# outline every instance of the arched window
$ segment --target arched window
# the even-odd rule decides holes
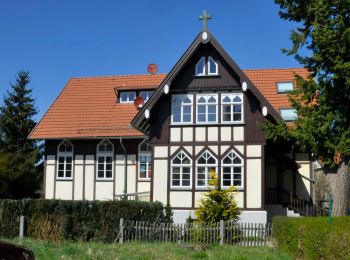
[[[73,177],[72,171],[73,157],[73,147],[72,143],[68,140],[64,140],[59,144],[57,154],[57,179],[72,179]]]
[[[139,145],[138,165],[139,175],[139,179],[144,179],[148,180],[151,178],[152,168],[151,149],[150,144],[149,146],[149,141],[148,139],[144,139]]]
[[[244,166],[243,159],[233,150],[232,150],[223,158],[222,162],[221,179],[221,186],[224,187],[234,186],[239,188],[243,188],[243,164]]]
[[[243,94],[237,93],[224,93],[222,94],[221,95],[221,106],[222,110],[221,111],[221,117],[222,123],[239,123],[243,122]]]
[[[181,151],[171,160],[171,187],[180,188],[191,188],[192,165],[192,161],[188,155],[185,152]]]
[[[113,163],[114,149],[114,145],[107,139],[103,139],[97,146],[97,180],[109,180],[113,179]]]
[[[196,186],[198,188],[206,188],[210,186],[209,181],[211,178],[210,174],[212,170],[213,171],[217,174],[217,159],[208,151],[204,151],[197,160],[196,163],[196,177],[197,175]]]

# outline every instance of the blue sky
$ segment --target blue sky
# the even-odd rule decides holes
[[[131,0],[125,1],[109,0],[62,0],[58,1],[36,0],[0,1],[0,104],[18,70],[29,70],[31,75],[31,85],[39,113],[35,119],[39,120],[59,93],[70,77],[139,74],[147,73],[146,68],[149,63],[158,63],[159,72],[168,72],[193,40],[201,29],[201,23],[198,18],[204,8],[214,17],[209,23],[209,28],[216,38],[241,68],[301,67],[292,57],[288,57],[281,53],[281,48],[290,47],[289,33],[296,25],[278,18],[278,9],[273,0],[219,0],[179,0],[175,1],[165,0]]]

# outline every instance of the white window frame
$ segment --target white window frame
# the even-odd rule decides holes
[[[171,112],[171,124],[176,125],[184,125],[193,124],[193,95],[191,94],[179,94],[177,95],[172,95]],[[173,102],[175,98],[179,98],[181,99],[180,112],[181,121],[179,122],[174,122],[174,120],[173,115],[174,117],[173,110]],[[183,109],[184,111],[184,106],[190,106],[191,108],[191,121],[189,122],[184,122],[184,116]],[[184,104],[183,101],[185,97],[188,97],[191,101],[191,103],[189,104]]]
[[[291,80],[290,82],[278,82],[276,83],[277,93],[280,94],[284,94],[294,90],[294,84]],[[285,85],[289,84],[287,85],[291,84],[292,88],[293,89],[287,89],[289,90],[279,88],[282,86],[280,85]]]
[[[108,139],[104,139],[97,145],[96,162],[96,180],[113,180],[114,178],[114,146],[112,142]],[[111,163],[112,167],[112,176],[110,177],[106,177],[107,173],[107,162],[106,158],[109,157],[113,158],[112,159]],[[103,173],[103,177],[99,177],[99,158],[102,157],[104,158],[103,166],[104,165]],[[108,143],[112,145],[112,151],[99,151],[99,146],[101,145],[105,145]]]
[[[208,168],[215,168],[215,172],[218,177],[218,161],[217,157],[213,155],[210,151],[207,150],[203,151],[197,159],[196,162],[196,188],[199,189],[207,189],[213,186],[209,185],[210,176],[210,171],[208,171]],[[206,153],[207,153],[212,157],[214,158],[215,162],[215,164],[211,164],[205,163],[207,164],[202,164],[198,163],[199,159]],[[205,168],[205,185],[203,186],[198,185],[198,179],[199,181],[198,174],[199,176],[198,169],[199,167]],[[202,174],[201,172],[200,174]]]
[[[217,124],[218,122],[218,94],[211,94],[207,93],[209,94],[197,94],[196,97],[196,123],[199,124]],[[215,110],[216,120],[214,121],[208,121],[208,114],[209,116],[208,110],[208,106],[210,105],[215,105]],[[197,108],[200,106],[205,106],[205,117],[206,117],[205,121],[199,121],[198,118],[199,109]],[[214,103],[209,103],[208,101],[210,97],[214,97],[216,100],[216,102]],[[203,97],[207,101],[204,103],[198,103],[198,100]]]
[[[238,174],[239,173],[234,173],[234,167],[241,168],[241,174],[240,172],[241,177],[240,182],[241,180],[241,185],[239,186],[235,186],[237,189],[242,190],[244,187],[244,161],[242,157],[235,151],[232,148],[229,153],[228,153],[222,158],[221,163],[221,170],[220,177],[221,187],[224,189],[226,189],[230,187],[230,186],[234,186],[234,174]],[[229,186],[224,186],[223,180],[224,181],[223,177],[224,173],[223,168],[225,168],[226,167],[230,167],[231,171],[230,173],[230,177],[231,185]],[[234,153],[241,161],[241,163],[239,164],[229,163],[231,164],[226,164],[224,163],[224,159],[230,155],[232,153]]]
[[[195,68],[195,75],[198,76],[205,76],[206,74],[206,63],[204,55],[203,57],[201,57],[199,61],[196,63]],[[200,72],[198,68],[199,64],[203,61],[203,68],[202,68]]]
[[[296,120],[298,116],[296,110],[297,109],[291,108],[281,108],[280,110],[280,114],[283,120],[287,122],[292,122]],[[295,118],[289,118],[285,119],[283,116],[283,111],[293,111],[295,114]]]
[[[215,59],[210,56],[209,55],[207,63],[208,71],[208,75],[218,75],[218,64],[215,60]],[[216,69],[215,67],[215,72],[211,72],[210,67],[210,61],[212,61],[215,65]]]
[[[152,163],[151,150],[143,151],[142,152],[141,147],[144,143],[145,144],[149,147],[148,141],[150,140],[146,139],[145,139],[139,144],[138,149],[139,153],[138,154],[138,179],[141,180],[150,180],[152,175]],[[146,177],[141,177],[141,156],[145,156],[148,158],[150,158],[150,161],[146,161]]]
[[[68,140],[64,140],[58,145],[57,150],[57,169],[56,179],[59,180],[72,180],[73,178],[73,170],[74,162],[73,164],[74,152],[74,147],[72,143]],[[70,157],[71,159],[71,177],[66,177],[67,175],[67,158]],[[59,168],[60,164],[59,162],[59,158],[64,158],[63,165],[63,177],[60,177],[59,174]],[[70,151],[66,151],[67,144],[68,146],[69,144],[72,148],[72,150]],[[65,147],[65,151],[60,151],[60,148],[63,144]]]
[[[186,154],[187,153],[181,150],[173,157],[171,159],[171,170],[170,174],[171,176],[170,180],[171,188],[176,189],[191,189],[192,187],[192,161],[191,157]],[[188,164],[176,164],[173,162],[176,157],[180,155],[181,154],[182,154],[189,159],[190,163]],[[186,186],[182,185],[183,181],[183,168],[189,168],[189,173],[185,173],[185,174],[189,174],[190,179],[189,180],[190,185]],[[179,178],[180,185],[173,185],[173,176],[174,174],[179,174],[180,176],[180,180]],[[174,173],[173,171],[174,167],[179,168],[180,168],[180,172],[178,173]]]
[[[123,91],[119,93],[120,97],[119,95],[119,102],[122,103],[130,103],[134,102],[134,101],[137,96],[136,97],[136,92],[134,91]],[[123,94],[127,94],[127,100],[122,100],[122,96]],[[130,94],[133,93],[135,97],[133,100],[130,100]]]
[[[243,93],[221,93],[221,99],[220,97],[221,105],[221,123],[224,124],[239,124],[244,123],[244,98]],[[241,120],[239,121],[234,121],[234,114],[235,114],[233,110],[234,105],[241,105]],[[224,121],[224,111],[223,109],[224,105],[230,105],[231,109],[230,116],[231,116],[231,120],[229,121]],[[239,96],[241,98],[241,102],[233,102],[233,100],[235,96]],[[227,96],[229,96],[231,100],[230,102],[223,102],[223,99]]]
[[[144,93],[146,97],[147,98],[142,97],[144,98],[144,102],[147,102],[152,95],[153,95],[154,91],[140,91],[139,96],[143,97],[142,96]]]

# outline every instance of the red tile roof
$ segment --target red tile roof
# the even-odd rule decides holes
[[[144,135],[129,124],[137,112],[133,104],[116,103],[116,97],[115,90],[136,89],[155,89],[161,82],[165,78],[166,74],[158,74],[156,75],[138,75],[80,78],[74,78],[70,79],[65,87],[29,136],[30,139],[50,139],[73,138],[116,137],[131,137],[142,136]],[[304,69],[259,69],[257,70],[246,70],[244,71],[261,92],[276,109],[290,106],[286,95],[277,94],[275,83],[281,81],[290,81],[294,79],[295,73],[305,77],[309,73]]]

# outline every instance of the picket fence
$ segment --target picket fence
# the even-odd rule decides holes
[[[221,221],[217,223],[209,224],[185,223],[187,224],[149,222],[137,221],[128,221],[120,218],[120,227],[119,234],[115,241],[119,240],[120,244],[131,241],[150,242],[164,242],[187,243],[213,244],[247,246],[266,246],[271,236],[272,230],[272,224],[268,223],[237,223],[230,221]]]

